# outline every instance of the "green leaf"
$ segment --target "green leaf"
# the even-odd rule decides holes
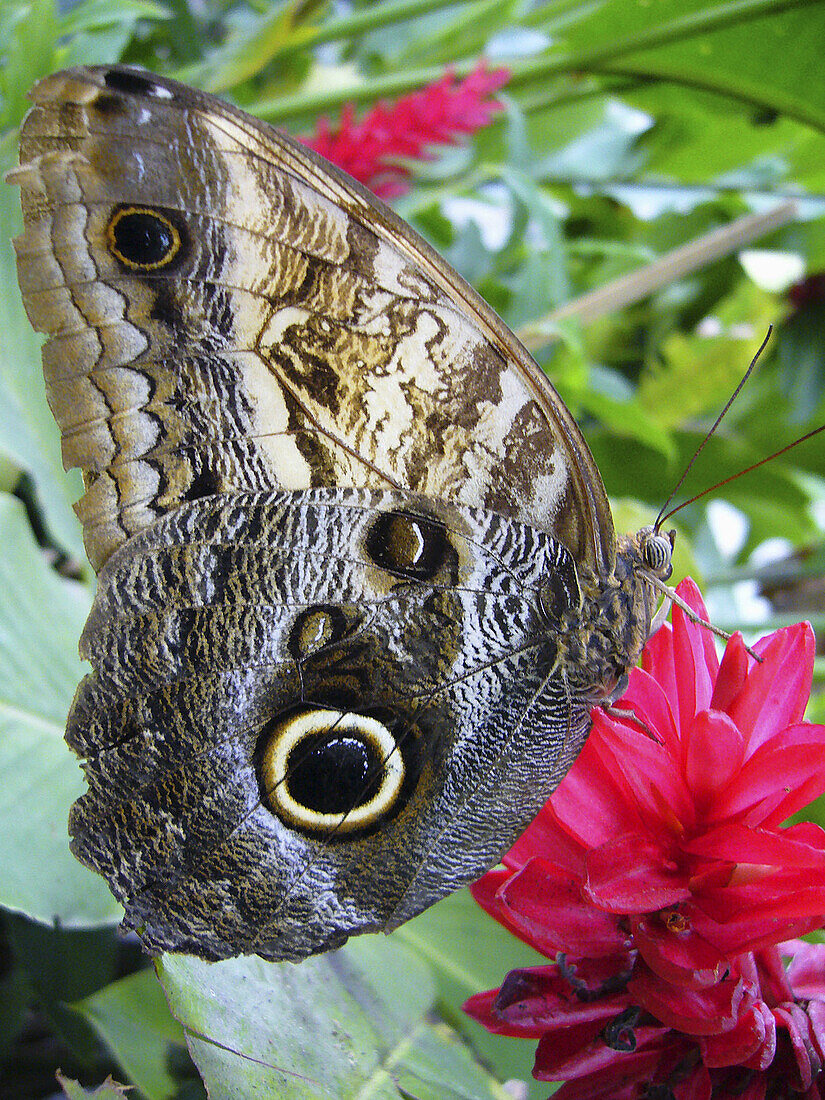
[[[183,956],[165,955],[155,964],[173,1013],[186,1029],[190,1051],[211,1096],[266,1096],[276,1100],[312,1100],[316,1098],[390,1100],[404,1096],[436,1100],[506,1100],[503,1092],[444,1028],[428,1023],[427,1014],[434,1006],[435,988],[429,969],[398,939],[362,935],[334,954],[307,959],[299,965],[268,963],[252,956],[213,964]]]
[[[76,931],[45,927],[23,917],[6,914],[6,932],[16,960],[27,974],[39,1006],[51,1021],[53,1028],[77,1058],[87,1065],[95,1061],[99,1045],[88,1025],[65,1005],[69,1002],[89,994],[114,976],[117,963],[117,940],[110,930]]]
[[[22,505],[9,497],[0,497],[0,528],[3,532],[3,554],[0,558],[0,836],[0,904],[46,924],[58,920],[66,927],[94,926],[115,921],[120,911],[102,880],[79,864],[69,852],[66,822],[71,804],[85,788],[77,761],[62,739],[70,701],[84,670],[76,654],[77,641],[91,603],[86,587],[60,579],[46,564],[33,539]]]
[[[118,61],[135,32],[139,22],[167,19],[169,13],[165,7],[150,0],[119,0],[116,5],[107,0],[84,0],[69,8],[61,18],[58,27],[61,40],[59,67]]]
[[[569,23],[563,51],[553,58],[552,68],[576,68],[585,72],[616,73],[642,80],[654,78],[721,93],[760,108],[785,113],[825,130],[825,79],[818,50],[825,30],[825,9],[819,0],[655,0],[607,0],[590,8],[586,17]]]
[[[500,986],[509,970],[548,964],[549,960],[524,944],[485,913],[477,904],[468,890],[461,890],[443,900],[397,930],[392,936],[405,944],[432,969],[438,988],[438,1007],[449,1023],[458,1030],[501,1080],[518,1080],[527,1084],[527,1100],[545,1100],[548,1086],[531,1080],[536,1045],[532,1041],[518,1042],[509,1037],[494,1035],[462,1012],[462,1004],[473,994]]]
[[[53,67],[58,32],[55,0],[4,0],[0,13],[0,90],[3,102],[0,111],[0,130],[17,125],[27,107],[26,93],[34,82]],[[6,244],[6,234],[2,235],[2,243]]]
[[[17,966],[12,969],[7,961],[5,971],[0,978],[0,1066],[23,1028],[28,1014],[30,995],[30,990],[27,979],[21,968]]]
[[[69,1078],[58,1072],[55,1077],[69,1100],[130,1100],[130,1092],[127,1086],[120,1085],[110,1077],[97,1088],[87,1088],[83,1086],[76,1080]]]
[[[125,1076],[150,1100],[172,1100],[177,1095],[185,1075],[179,1071],[189,1062],[183,1028],[171,1014],[154,970],[148,967],[104,987],[94,994],[72,1005],[92,1026],[115,1057]],[[196,1073],[190,1063],[191,1074]]]

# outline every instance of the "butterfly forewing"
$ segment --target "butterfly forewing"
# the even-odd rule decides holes
[[[49,399],[63,431],[65,462],[83,469],[88,491],[79,506],[91,559],[98,567],[124,539],[181,502],[216,492],[329,485],[410,490],[520,518],[558,536],[581,563],[597,571],[609,569],[614,551],[611,517],[597,471],[575,422],[529,356],[481,299],[408,227],[372,196],[297,143],[212,97],[135,70],[98,68],[61,73],[38,84],[20,139],[25,232],[17,243],[21,284],[31,321],[52,338],[44,354]]]

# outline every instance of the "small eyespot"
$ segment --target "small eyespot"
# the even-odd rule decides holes
[[[349,628],[347,617],[339,607],[328,605],[313,605],[299,614],[291,631],[287,644],[289,651],[296,660],[304,660],[344,637]]]
[[[154,80],[150,74],[124,68],[113,68],[105,73],[104,82],[109,88],[131,95],[140,96],[149,96],[159,99],[170,100],[174,98],[172,91]]]
[[[298,830],[327,837],[340,837],[370,828],[393,810],[401,792],[405,776],[405,767],[401,752],[390,730],[376,719],[355,713],[320,708],[291,715],[272,729],[263,751],[261,773],[264,796],[269,807],[284,823]]]
[[[167,214],[149,207],[125,206],[117,209],[111,217],[107,230],[107,243],[112,254],[131,271],[153,271],[168,267],[181,251],[183,242],[180,229]]]
[[[566,550],[559,549],[552,566],[542,578],[538,593],[541,612],[547,622],[557,624],[570,612],[581,605],[581,594],[574,563]]]

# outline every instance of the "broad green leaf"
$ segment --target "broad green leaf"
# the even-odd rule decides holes
[[[398,929],[392,939],[399,939],[431,967],[436,979],[438,991],[438,1007],[450,1024],[460,1032],[501,1080],[517,1079],[527,1084],[529,1100],[544,1100],[548,1093],[548,1086],[531,1080],[536,1043],[491,1034],[463,1013],[462,1005],[472,994],[500,986],[508,971],[525,967],[547,965],[549,961],[516,938],[484,912],[476,903],[468,890],[461,890],[448,897]]]
[[[6,1057],[10,1048],[23,1028],[27,1018],[30,996],[30,989],[25,975],[19,967],[7,969],[0,979],[0,1065]]]
[[[582,71],[626,74],[641,79],[658,79],[719,92],[742,102],[789,114],[825,130],[825,81],[819,48],[825,33],[825,7],[820,0],[652,0],[608,0],[591,8],[587,17],[568,24],[564,48]]]
[[[173,1068],[181,1063],[186,1051],[186,1042],[183,1028],[171,1014],[154,970],[148,967],[106,986],[90,996],[72,1005],[92,1026],[114,1056],[124,1075],[150,1100],[173,1100],[181,1086],[181,1074],[173,1072]]]
[[[753,338],[746,339],[728,336],[698,337],[675,332],[658,345],[658,362],[650,365],[643,375],[638,388],[638,402],[648,414],[655,415],[662,426],[675,427],[688,423],[699,414],[720,411],[740,380],[758,345]]]
[[[0,131],[17,125],[28,105],[26,94],[35,81],[54,67],[54,53],[58,35],[56,0],[5,0],[0,7],[3,35],[0,41],[0,90],[3,102],[0,108]],[[6,234],[2,235],[2,242],[6,244]]]
[[[185,1028],[190,1051],[210,1094],[227,1098],[261,1096],[287,1100],[367,1100],[395,1100],[406,1095],[428,1100],[506,1100],[501,1089],[469,1056],[450,1034],[426,1020],[437,995],[429,968],[397,939],[363,935],[333,954],[306,959],[300,965],[267,963],[253,956],[212,964],[184,956],[163,955],[156,965],[172,1011]]]
[[[13,914],[6,914],[5,933],[16,961],[26,974],[40,1010],[50,1021],[54,1030],[78,1060],[85,1064],[94,1064],[99,1045],[88,1024],[67,1007],[67,1003],[87,995],[114,978],[118,963],[118,943],[110,929],[76,930],[49,927]]]
[[[59,24],[61,43],[59,50],[59,67],[118,61],[134,33],[139,22],[166,19],[169,13],[163,5],[146,0],[120,0],[116,5],[107,0],[83,0],[67,9]]]
[[[0,496],[0,529],[3,533],[3,553],[0,557],[0,836],[0,905],[48,924],[58,919],[64,927],[87,927],[115,921],[120,913],[103,880],[77,862],[68,850],[67,819],[70,804],[85,790],[77,760],[62,739],[71,698],[84,670],[77,654],[77,641],[90,606],[90,593],[82,585],[60,579],[47,565],[35,543],[20,502]]]

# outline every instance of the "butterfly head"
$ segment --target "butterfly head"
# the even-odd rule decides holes
[[[628,621],[635,625],[635,643],[631,648],[639,650],[631,664],[637,659],[648,637],[657,630],[662,621],[657,612],[657,606],[662,596],[670,592],[667,583],[672,573],[672,559],[675,540],[675,531],[662,532],[656,525],[641,528],[633,535],[625,536],[618,541],[619,552],[617,566],[617,574],[627,610]]]

